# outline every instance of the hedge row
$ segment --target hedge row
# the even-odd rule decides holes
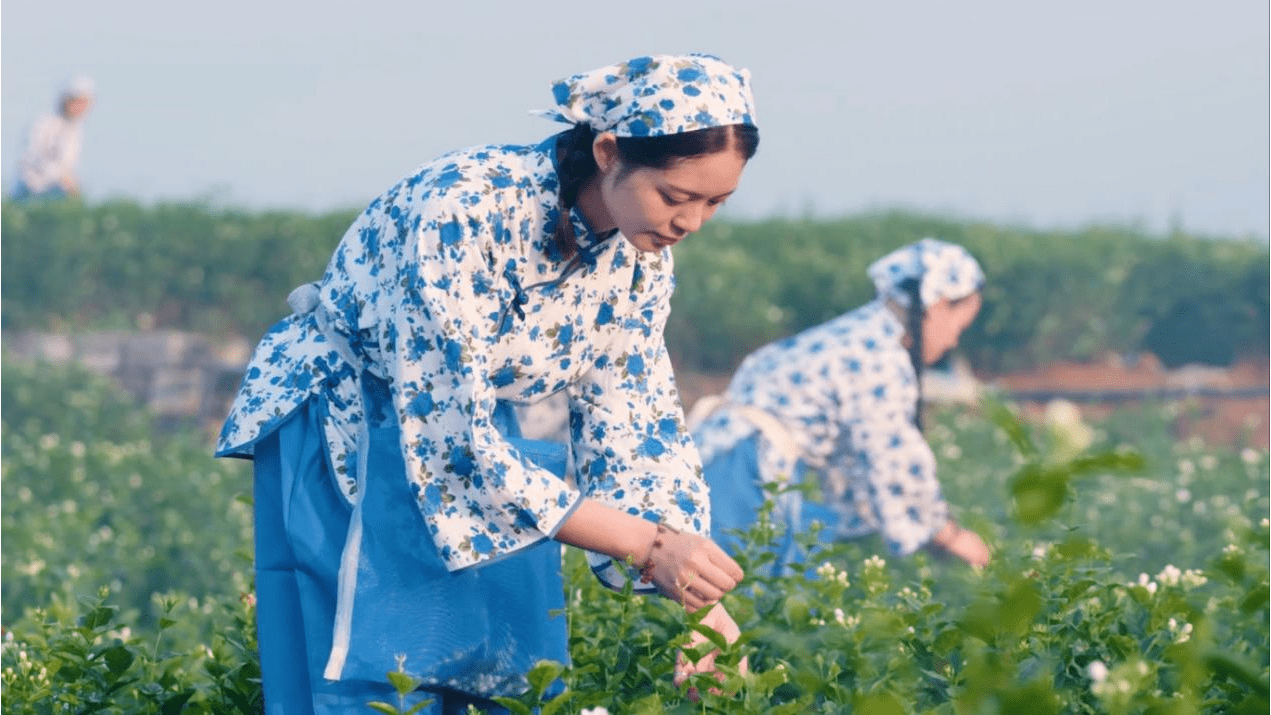
[[[864,267],[889,250],[928,235],[963,244],[980,259],[988,276],[984,310],[963,340],[963,349],[976,368],[987,370],[1025,367],[1060,359],[1087,360],[1107,351],[1152,351],[1168,365],[1198,362],[1223,365],[1242,354],[1266,355],[1268,339],[1268,250],[1266,243],[1177,235],[1155,236],[1127,228],[1092,227],[1075,231],[1047,231],[895,212],[826,220],[777,219],[746,223],[717,220],[675,250],[679,285],[666,339],[682,365],[705,370],[727,370],[754,347],[829,318],[872,298],[873,290]],[[3,308],[0,317],[6,329],[124,328],[142,325],[257,335],[285,312],[284,296],[294,286],[317,277],[354,213],[346,210],[317,216],[283,212],[257,213],[192,204],[142,206],[128,201],[91,205],[71,203],[2,206]]]

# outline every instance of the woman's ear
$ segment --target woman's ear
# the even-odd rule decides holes
[[[604,132],[597,135],[593,142],[593,155],[600,173],[607,174],[617,167],[620,162],[617,144],[617,137],[611,132]]]

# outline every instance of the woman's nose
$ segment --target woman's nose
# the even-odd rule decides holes
[[[692,233],[700,229],[704,221],[704,212],[702,207],[695,202],[688,205],[673,218],[672,225],[679,233],[682,236]]]

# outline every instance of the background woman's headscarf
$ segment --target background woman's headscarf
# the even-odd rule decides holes
[[[923,306],[929,306],[944,298],[953,301],[967,296],[981,289],[986,279],[980,266],[967,250],[960,246],[932,238],[925,238],[890,253],[869,266],[868,274],[873,281],[880,297],[888,298],[903,307],[908,307],[911,301],[903,285],[907,279],[920,280],[920,295]]]
[[[590,125],[596,132],[610,132],[621,137],[663,136],[734,124],[754,125],[754,104],[748,70],[735,68],[710,54],[643,56],[559,80],[553,84],[555,107],[534,114],[565,123]]]

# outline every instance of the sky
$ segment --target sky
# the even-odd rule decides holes
[[[1061,3],[978,0],[715,2],[578,3],[561,0],[351,0],[175,2],[168,0],[5,0],[0,11],[0,163],[7,192],[31,120],[51,107],[70,76],[85,72],[96,81],[98,100],[86,122],[80,181],[90,202],[123,197],[149,202],[192,199],[233,207],[319,211],[359,208],[416,166],[445,151],[480,143],[533,143],[564,127],[527,114],[548,105],[552,80],[643,54],[708,51],[752,72],[762,146],[722,215],[741,220],[783,216],[833,217],[874,210],[903,209],[1052,230],[1099,224],[1266,240],[1269,232],[1269,20],[1266,0],[1071,0]]]

